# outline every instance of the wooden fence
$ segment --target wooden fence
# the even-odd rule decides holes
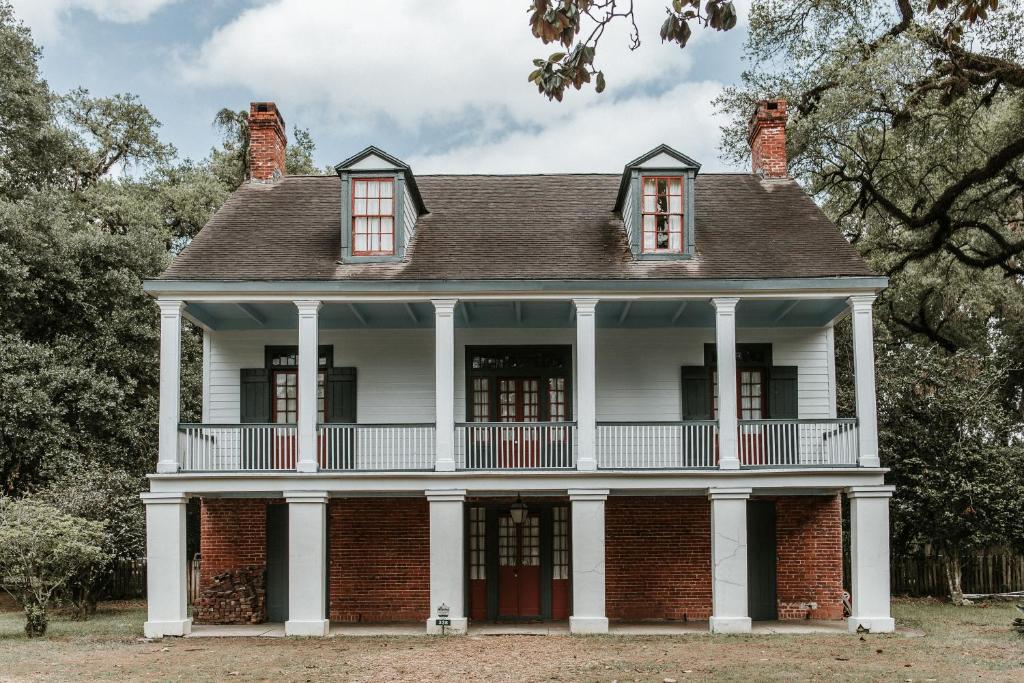
[[[963,558],[962,566],[962,588],[965,594],[986,594],[1024,591],[1024,555],[1017,555],[1005,550],[998,549]],[[893,595],[943,596],[949,593],[941,555],[918,555],[893,558],[891,568],[891,583]]]
[[[105,599],[141,599],[146,597],[146,562],[145,558],[135,560],[118,562],[112,569],[107,586],[103,594]],[[199,593],[199,554],[186,564],[186,576],[188,595],[188,605],[193,604]]]

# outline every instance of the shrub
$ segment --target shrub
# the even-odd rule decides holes
[[[47,607],[76,577],[103,566],[109,557],[104,548],[104,524],[65,513],[48,504],[28,498],[18,499],[0,498],[0,584],[24,609],[26,617],[26,633],[30,638],[45,635],[47,624]]]

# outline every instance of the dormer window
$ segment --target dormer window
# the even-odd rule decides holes
[[[659,176],[642,176],[642,248],[644,253],[682,253],[684,249],[684,179],[680,176],[671,177]]]
[[[614,209],[621,217],[626,239],[633,258],[639,261],[684,260],[696,257],[694,211],[696,179],[700,166],[697,162],[666,145],[661,145],[625,165]]]
[[[419,192],[414,175],[408,165],[376,147],[372,146],[334,166],[340,180],[341,202],[341,239],[340,262],[344,264],[396,262],[403,260],[412,241],[419,217],[427,213],[427,209]]]
[[[353,205],[352,218],[353,246],[352,255],[357,256],[390,256],[395,254],[395,219],[394,180],[390,178],[354,178],[352,182],[353,190]]]

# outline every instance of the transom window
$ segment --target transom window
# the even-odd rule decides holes
[[[680,253],[684,250],[683,191],[683,177],[644,177],[642,181],[642,250],[646,253]]]
[[[393,178],[374,178],[372,179],[353,179],[353,255],[369,256],[374,255],[393,255],[395,250],[395,222],[394,191]]]

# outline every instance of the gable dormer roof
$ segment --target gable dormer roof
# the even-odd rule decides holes
[[[396,171],[401,172],[405,179],[409,191],[416,205],[418,215],[427,214],[428,210],[421,195],[411,168],[408,164],[382,150],[376,146],[370,145],[354,155],[335,165],[334,170],[340,176],[349,173],[357,173],[371,171]]]
[[[613,210],[617,212],[622,211],[622,204],[628,191],[632,171],[643,168],[651,170],[662,170],[669,169],[685,171],[691,171],[695,176],[699,171],[701,164],[691,158],[668,145],[663,143],[626,164],[622,174],[615,205]]]

